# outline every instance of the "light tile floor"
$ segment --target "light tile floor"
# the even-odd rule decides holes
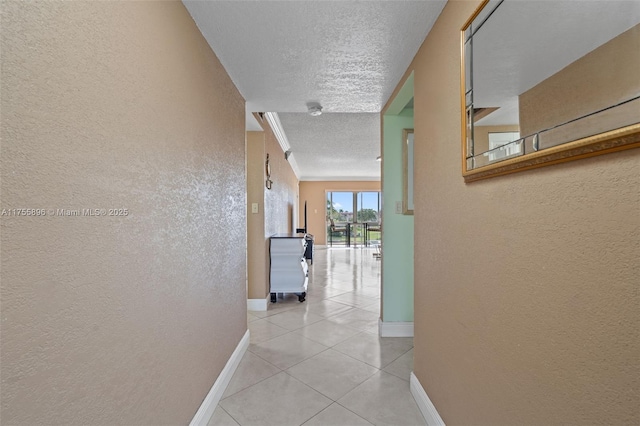
[[[425,425],[424,420],[409,390],[409,378],[413,365],[413,338],[379,338],[378,331],[381,265],[373,256],[374,250],[365,248],[335,249],[317,247],[310,273],[307,300],[300,304],[296,295],[280,295],[276,304],[271,304],[266,312],[249,311],[248,315],[251,343],[214,413],[208,426],[288,426]]]

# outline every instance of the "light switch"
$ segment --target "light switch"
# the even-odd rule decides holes
[[[395,212],[397,214],[402,214],[402,201],[396,201]]]
[[[259,212],[258,207],[258,203],[252,203],[251,208],[252,213],[255,214]]]

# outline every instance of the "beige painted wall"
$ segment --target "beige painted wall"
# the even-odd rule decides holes
[[[265,151],[270,154],[271,176],[273,183],[271,190],[265,190],[265,238],[277,233],[282,233],[293,232],[296,224],[296,218],[295,211],[298,201],[298,180],[289,163],[284,157],[284,153],[271,129],[265,121],[262,128],[265,128]]]
[[[247,329],[246,316],[244,101],[180,2],[2,2],[2,158],[2,208],[85,209],[127,208],[128,216],[91,217],[87,216],[2,217],[1,253],[2,275],[1,409],[2,425],[127,425],[188,424]]]
[[[249,299],[264,299],[268,290],[268,242],[265,237],[265,199],[264,195],[266,178],[265,171],[265,132],[251,131],[247,133],[247,241],[248,296]],[[251,208],[252,203],[258,203],[258,213],[252,213]]]
[[[461,172],[460,73],[460,29],[480,1],[449,1],[410,67],[415,71],[415,360],[414,371],[447,425],[640,424],[639,403],[640,304],[638,287],[640,248],[640,150],[631,150],[465,184]]]
[[[295,225],[294,211],[298,198],[298,180],[289,163],[284,158],[284,153],[268,124],[265,120],[262,124],[264,131],[260,132],[247,132],[247,176],[248,204],[247,208],[248,222],[248,299],[265,299],[269,292],[269,238],[272,234],[293,232]],[[266,179],[265,164],[267,152],[270,158],[272,189],[267,191],[265,184]],[[251,213],[251,203],[259,203],[258,214]]]
[[[520,124],[523,136],[542,130],[610,106],[640,94],[640,79],[637,74],[640,67],[640,24],[639,24],[579,59],[523,94],[519,98]],[[610,124],[620,120],[620,111],[624,111],[628,116],[629,125],[638,121],[638,103],[633,108],[619,109],[611,116],[592,122],[588,119],[576,124],[577,128],[588,126],[593,129],[588,135],[612,129]],[[547,138],[570,140],[569,136],[560,129]]]
[[[304,213],[304,202],[307,201],[307,207],[308,233],[314,235],[314,243],[317,245],[326,245],[326,229],[327,225],[326,216],[326,192],[333,191],[380,191],[381,188],[380,181],[302,181],[300,184],[300,193],[299,222],[301,227],[304,221],[303,215]]]

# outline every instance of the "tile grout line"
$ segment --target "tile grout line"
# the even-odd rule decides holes
[[[332,271],[334,273],[325,275],[323,272],[327,270],[331,271],[332,265],[328,260],[330,251],[327,250],[327,259],[319,256],[316,260],[316,266],[310,268],[310,279],[309,286],[312,287],[315,280],[320,285],[314,288],[318,291],[316,300],[314,296],[313,290],[307,292],[307,304],[296,304],[287,306],[288,299],[283,300],[281,306],[268,306],[271,308],[276,308],[278,312],[273,312],[276,309],[271,309],[271,313],[263,316],[253,315],[253,322],[260,320],[265,320],[259,327],[264,327],[264,330],[268,330],[270,326],[278,327],[278,331],[283,331],[283,333],[255,343],[251,343],[248,349],[249,352],[260,360],[275,368],[275,374],[271,374],[267,377],[261,379],[257,382],[236,391],[232,394],[227,396],[225,399],[235,396],[240,392],[244,392],[253,387],[283,372],[285,373],[287,377],[302,385],[305,388],[323,396],[329,404],[304,420],[301,418],[307,416],[310,412],[299,413],[303,416],[297,418],[295,422],[300,426],[307,423],[322,413],[334,404],[339,408],[337,412],[333,408],[331,412],[324,416],[325,422],[331,416],[346,417],[343,419],[337,420],[339,424],[351,415],[355,416],[353,420],[357,418],[368,424],[376,424],[337,401],[354,392],[356,392],[360,389],[367,383],[371,386],[371,381],[375,376],[384,377],[390,377],[407,382],[402,377],[384,370],[415,348],[412,343],[405,350],[402,344],[398,347],[396,344],[386,345],[381,344],[386,340],[380,340],[376,343],[368,336],[375,336],[380,339],[377,333],[373,332],[373,326],[368,326],[364,328],[356,327],[352,327],[348,324],[342,324],[334,320],[350,314],[363,319],[343,320],[344,321],[356,321],[360,324],[366,325],[368,321],[366,318],[372,314],[379,316],[379,312],[380,298],[371,295],[380,290],[379,280],[381,278],[379,269],[369,276],[369,274],[360,274],[351,280],[347,274],[351,274],[351,268],[355,265],[364,265],[364,256],[358,263],[358,253],[355,252],[346,259],[346,266],[340,266]],[[357,374],[365,377],[360,383],[339,397],[333,398],[293,375],[290,371],[301,364],[309,361],[323,354],[327,354],[328,350],[333,350],[337,354],[347,357],[360,365],[365,366],[369,369]],[[320,351],[295,362],[285,368],[281,368],[254,351],[261,346],[279,338],[284,338],[286,335],[288,340],[282,341],[288,344],[283,347],[288,347],[289,342],[292,338],[301,339],[305,339],[314,344],[323,347]],[[396,350],[400,349],[401,353],[379,366],[373,365],[368,362],[341,351],[337,347],[359,337],[363,338],[354,344],[355,354],[367,356],[366,349],[371,345],[385,351],[383,356],[393,355]],[[294,360],[308,350],[307,344],[303,344],[303,350],[293,343],[290,351],[286,351],[288,357],[278,358],[278,344],[273,344],[262,349],[262,353],[273,359],[280,360]],[[356,334],[343,338],[333,344],[333,341],[338,336],[333,333],[334,327],[347,327]],[[326,387],[326,378],[324,386],[322,380],[317,380],[311,379],[310,382],[315,384],[322,388],[327,392],[337,395],[341,393],[342,389],[350,387],[344,386],[337,388]],[[303,335],[305,329],[321,323],[325,321],[326,325],[320,327],[314,331],[310,330],[307,332],[311,335],[325,336],[324,340],[332,343],[328,345],[319,340]],[[303,316],[307,314],[313,314],[314,319],[307,323],[304,319],[301,321],[302,327],[297,323],[295,315],[299,315]],[[342,287],[334,287],[330,285],[321,285],[330,281],[335,281],[335,285],[348,287],[352,283],[354,287],[347,290]],[[314,305],[318,306],[321,312],[323,308],[329,309],[329,313],[317,313],[319,311],[309,311]],[[242,424],[239,420],[232,416],[228,411],[221,407],[225,413],[241,426],[248,426]],[[296,372],[301,377],[308,381],[307,376],[299,374],[307,370],[307,368],[299,367]],[[404,362],[395,367],[398,372],[402,372],[405,367]],[[376,415],[371,416],[367,411],[362,413],[369,415],[373,420],[377,419]],[[289,321],[285,315],[288,311],[292,317]],[[288,328],[272,321],[276,321],[280,320],[281,324],[286,324]],[[245,414],[239,414],[248,421],[249,419]],[[319,277],[314,277],[314,271],[318,271]],[[312,369],[315,368],[312,363],[307,365]],[[296,326],[298,327],[289,330],[288,326]],[[318,408],[321,404],[315,404],[314,410]],[[323,364],[318,364],[318,368],[327,368],[326,366],[320,367]],[[261,386],[266,389],[270,389],[269,385]],[[332,309],[340,312],[331,312],[331,307],[336,307]],[[359,378],[350,383],[356,383],[360,380]],[[319,305],[323,303],[326,303],[321,309]],[[371,266],[375,268],[376,264],[372,262]],[[343,282],[340,277],[346,277]],[[350,303],[340,299],[350,300]],[[268,354],[270,346],[272,353]],[[337,259],[338,264],[342,259]],[[317,362],[326,362],[326,358],[322,361]],[[342,362],[347,362],[345,357]],[[284,366],[288,362],[282,362]],[[369,283],[374,283],[374,285],[369,285]],[[264,334],[269,335],[268,331]],[[370,374],[369,375],[369,371],[374,371]],[[335,357],[335,355],[326,355],[331,356]],[[363,290],[366,294],[362,294]],[[320,253],[324,254],[322,250]],[[341,409],[345,411],[340,412]],[[348,362],[349,366],[351,361]]]

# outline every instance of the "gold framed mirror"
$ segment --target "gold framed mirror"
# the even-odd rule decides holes
[[[580,1],[570,2],[527,2],[503,0],[485,0],[461,29],[462,175],[467,182],[622,150],[640,147],[640,79],[637,71],[640,67],[640,9],[636,2],[613,1],[601,2]]]

